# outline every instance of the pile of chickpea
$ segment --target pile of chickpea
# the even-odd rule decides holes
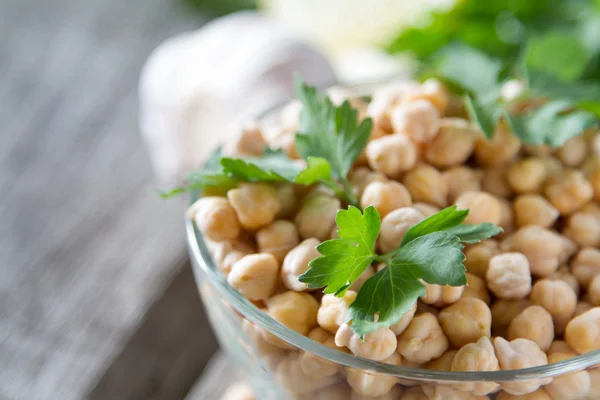
[[[383,218],[376,248],[384,253],[398,246],[408,228],[450,204],[470,211],[466,223],[495,223],[505,230],[501,235],[464,248],[468,286],[455,287],[426,284],[426,293],[396,325],[370,333],[361,341],[346,322],[347,311],[362,284],[380,267],[372,264],[341,298],[310,289],[297,278],[308,269],[308,263],[320,255],[315,247],[323,241],[337,237],[335,221],[337,209],[347,206],[322,186],[303,187],[291,184],[243,183],[225,193],[209,193],[190,207],[189,214],[208,240],[213,258],[232,286],[271,317],[291,329],[329,347],[375,361],[410,367],[446,371],[490,371],[519,369],[557,362],[600,348],[600,139],[591,131],[569,140],[560,149],[525,145],[501,122],[490,142],[466,118],[462,103],[436,80],[423,83],[395,83],[379,88],[368,103],[356,98],[350,99],[362,117],[369,116],[375,121],[371,139],[348,176],[362,207],[373,205]],[[450,384],[420,384],[363,370],[346,368],[297,349],[245,320],[244,331],[253,338],[280,384],[297,398],[328,399],[558,399],[600,399],[600,368],[573,372],[549,379],[507,382],[466,382]],[[267,146],[281,148],[293,159],[298,159],[293,137],[298,128],[299,103],[293,102],[283,109],[276,124],[248,126],[226,144],[225,151],[234,156],[260,155]],[[336,104],[347,95],[340,89],[329,92]]]

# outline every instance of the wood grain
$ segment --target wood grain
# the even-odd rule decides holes
[[[185,264],[184,233],[182,225],[183,201],[165,202],[156,197],[149,164],[137,130],[137,77],[144,60],[156,45],[174,33],[200,26],[198,15],[187,16],[175,7],[176,1],[156,0],[111,1],[107,0],[4,0],[0,2],[0,256],[0,400],[82,399],[95,388],[96,397],[105,389],[106,398],[138,398],[137,394],[162,393],[162,399],[186,392],[180,387],[169,393],[162,391],[160,377],[149,392],[124,387],[120,397],[110,383],[111,367],[115,361],[131,358],[128,346],[138,346],[139,365],[147,363],[145,376],[152,376],[152,365],[164,372],[168,366],[160,366],[160,355],[165,354],[159,337],[146,346],[131,344],[152,305],[162,298]],[[142,371],[121,371],[132,375],[131,385],[144,386]],[[190,365],[197,365],[203,354],[195,347],[189,350]],[[188,311],[172,318],[191,318],[189,311],[198,306],[197,300]],[[168,323],[170,312],[162,312]]]

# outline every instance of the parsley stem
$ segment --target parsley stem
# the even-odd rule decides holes
[[[345,199],[348,204],[360,208],[359,200],[358,199],[349,181],[345,176],[341,181],[344,187],[345,195]]]

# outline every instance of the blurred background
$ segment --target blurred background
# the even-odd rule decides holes
[[[216,399],[211,387],[222,385],[214,376],[226,366],[213,356],[218,347],[206,321],[187,258],[183,226],[184,199],[160,200],[158,188],[176,184],[182,173],[200,163],[233,122],[290,94],[292,76],[297,73],[319,84],[367,80],[385,76],[414,74],[441,48],[458,41],[505,60],[515,61],[526,40],[551,32],[553,38],[575,38],[580,45],[568,55],[591,60],[586,76],[598,79],[600,40],[599,2],[595,0],[485,0],[394,0],[128,0],[0,0],[0,366],[0,400],[43,399]]]

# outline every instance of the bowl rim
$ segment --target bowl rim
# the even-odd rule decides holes
[[[196,281],[200,282],[198,274],[203,273],[212,287],[216,288],[221,296],[238,312],[251,322],[298,349],[312,353],[319,357],[347,367],[396,376],[400,378],[434,382],[508,382],[549,378],[584,369],[600,364],[600,350],[594,351],[552,364],[514,370],[459,372],[441,371],[411,368],[382,363],[339,351],[319,343],[286,327],[262,311],[230,285],[213,260],[204,237],[190,217],[185,212],[185,226],[190,257]],[[341,86],[350,89],[357,95],[368,95],[378,86],[390,79],[350,84],[345,84]],[[289,98],[270,108],[258,117],[262,119],[272,112],[278,110],[290,100]],[[201,197],[199,191],[193,191],[190,196],[191,204]]]

